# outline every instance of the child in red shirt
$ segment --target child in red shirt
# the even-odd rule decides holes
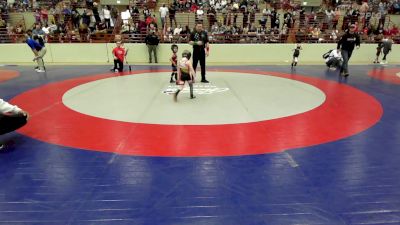
[[[119,42],[116,42],[117,47],[114,48],[112,52],[114,56],[114,70],[116,73],[119,72],[123,72],[123,65],[124,59],[126,52],[123,46],[121,41],[117,41]]]
[[[174,43],[171,47],[172,52],[173,52],[171,57],[170,59],[172,70],[170,81],[170,83],[174,83],[174,77],[176,81],[177,79],[177,58],[178,46],[175,44]]]

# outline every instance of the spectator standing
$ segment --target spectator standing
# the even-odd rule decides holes
[[[154,55],[155,64],[156,63],[158,63],[157,54],[157,49],[159,42],[159,38],[154,30],[150,30],[148,34],[145,39],[145,44],[146,44],[148,48],[149,58],[149,63],[152,63],[152,55]]]

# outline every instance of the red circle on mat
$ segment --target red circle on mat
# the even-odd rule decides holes
[[[0,70],[0,83],[13,79],[19,76],[21,74],[17,71],[11,70]]]
[[[400,69],[398,68],[393,68],[387,69],[389,68],[379,67],[381,68],[376,68],[368,72],[368,75],[376,79],[382,80],[388,82],[395,84],[400,84],[400,77],[397,75],[400,74]]]
[[[275,72],[231,70],[219,70],[217,71],[245,73],[275,76],[300,81],[315,86],[324,92],[326,96],[326,101],[318,107],[304,113],[277,119],[246,123],[222,125],[163,125],[123,122],[104,119],[82,114],[67,108],[62,102],[62,95],[72,88],[85,83],[114,76],[114,74],[106,74],[77,78],[50,84],[28,91],[16,97],[12,101],[28,111],[32,116],[27,126],[18,131],[33,138],[54,144],[83,149],[131,155],[156,156],[222,156],[245,155],[279,152],[284,150],[315,145],[341,139],[358,133],[367,129],[380,120],[383,110],[380,103],[373,97],[353,87],[335,82],[294,74],[287,74]],[[134,71],[134,75],[151,71]]]

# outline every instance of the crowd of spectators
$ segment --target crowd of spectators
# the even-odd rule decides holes
[[[335,42],[350,24],[355,24],[364,41],[373,42],[381,38],[385,35],[398,36],[399,32],[398,27],[392,23],[387,15],[399,13],[399,0],[377,0],[361,1],[323,0],[320,7],[305,9],[292,1],[282,0],[174,0],[168,5],[164,4],[157,8],[152,8],[155,4],[155,0],[136,0],[124,8],[120,8],[98,4],[92,0],[82,1],[63,1],[47,0],[45,5],[38,1],[22,0],[8,1],[0,0],[0,10],[23,11],[30,10],[34,12],[35,22],[35,29],[43,29],[48,42],[66,42],[113,41],[112,35],[123,34],[125,41],[136,42],[143,42],[146,35],[150,32],[156,32],[164,42],[182,42],[187,41],[187,37],[194,23],[190,24],[188,19],[177,19],[177,17],[193,17],[198,21],[203,21],[209,34],[211,42],[258,43],[301,42]],[[0,19],[0,29],[6,27],[9,35],[20,35],[24,33],[25,28],[23,24],[8,26],[6,20]]]

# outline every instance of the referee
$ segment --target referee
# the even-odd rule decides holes
[[[206,65],[205,59],[209,54],[209,43],[208,36],[207,32],[203,30],[203,25],[201,22],[197,22],[196,25],[195,30],[191,33],[190,38],[189,44],[193,46],[193,68],[196,72],[198,61],[200,61],[201,71],[201,82],[204,83],[208,83],[210,82],[206,80],[205,63]]]

